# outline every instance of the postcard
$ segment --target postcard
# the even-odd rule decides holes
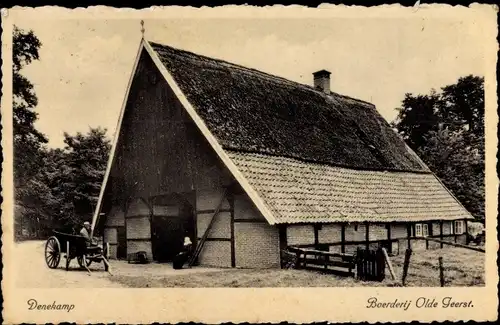
[[[2,197],[3,317],[7,323],[34,323],[273,322],[295,322],[492,321],[497,319],[497,217],[498,179],[496,171],[497,134],[496,59],[498,50],[496,16],[499,7],[475,4],[465,7],[442,5],[352,7],[325,5],[315,8],[292,6],[153,7],[140,10],[97,7],[70,9],[56,7],[2,8]]]

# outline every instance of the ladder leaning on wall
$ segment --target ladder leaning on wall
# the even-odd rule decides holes
[[[219,213],[226,198],[226,196],[228,189],[226,188],[223,193],[220,201],[213,215],[212,216],[209,224],[203,235],[197,245],[195,250],[193,254],[188,261],[188,266],[191,268],[197,259],[203,248],[206,240],[217,216]]]

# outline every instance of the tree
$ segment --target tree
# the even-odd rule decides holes
[[[45,180],[51,188],[54,196],[59,198],[57,204],[60,210],[56,212],[57,225],[67,228],[74,228],[80,225],[84,219],[88,220],[92,214],[96,206],[106,168],[111,145],[109,139],[106,138],[106,130],[99,128],[91,128],[87,134],[78,133],[75,135],[64,134],[66,147],[63,150],[57,149],[51,152],[51,161],[48,165],[53,167],[47,172],[50,177]]]
[[[476,218],[484,221],[484,176],[484,78],[470,75],[458,79],[457,83],[443,87],[440,93],[433,91],[428,95],[420,95],[406,94],[398,113],[396,120],[392,123],[407,142],[419,155],[432,171],[436,174],[458,199]]]
[[[22,68],[34,61],[39,59],[39,49],[42,44],[32,31],[26,32],[14,26],[13,37],[13,133],[14,155],[14,178],[16,205],[15,215],[16,237],[18,238],[23,228],[39,229],[40,222],[44,217],[38,204],[49,191],[40,180],[38,174],[43,168],[43,158],[42,147],[47,142],[47,138],[35,128],[34,124],[38,117],[34,110],[38,103],[33,84],[25,77],[21,73]]]
[[[25,77],[21,73],[22,68],[33,61],[39,59],[39,49],[42,44],[32,31],[26,32],[14,26],[13,39],[13,118],[14,140],[14,172],[16,187],[25,186],[26,180],[31,178],[39,168],[40,157],[39,156],[39,151],[42,145],[48,142],[47,138],[35,128],[34,124],[38,117],[38,115],[34,110],[38,103],[38,99],[35,93],[33,84]]]
[[[418,155],[424,158],[426,163],[452,192],[466,209],[478,219],[484,219],[484,203],[485,199],[484,178],[484,156],[478,150],[471,146],[466,146],[467,141],[465,132],[453,132],[448,129],[442,129],[442,130],[430,132],[427,137],[427,143],[417,151]]]
[[[439,96],[433,90],[430,95],[419,95],[415,96],[409,93],[405,94],[405,97],[400,108],[397,108],[398,114],[396,120],[392,123],[398,130],[410,147],[417,149],[425,143],[425,137],[430,131],[437,130],[439,123],[439,118],[437,108],[437,104],[439,100]]]

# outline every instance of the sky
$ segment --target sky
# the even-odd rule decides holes
[[[313,84],[312,73],[318,70],[325,69],[331,72],[331,89],[335,92],[372,102],[385,119],[392,121],[397,115],[395,108],[399,106],[406,93],[423,94],[456,82],[459,77],[471,74],[484,76],[484,52],[480,26],[474,22],[457,19],[426,19],[419,17],[408,19],[370,17],[366,18],[303,18],[260,19],[254,18],[216,19],[209,18],[145,19],[145,35],[146,39],[204,55],[229,61],[305,84]],[[15,21],[17,26],[26,30],[32,29],[42,43],[39,60],[24,68],[21,72],[34,84],[39,103],[35,110],[40,114],[35,126],[49,137],[49,147],[63,147],[63,133],[87,132],[91,126],[108,128],[108,136],[113,136],[141,37],[140,19],[52,19],[46,18]]]

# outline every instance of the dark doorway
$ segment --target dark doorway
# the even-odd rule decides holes
[[[127,249],[126,245],[127,241],[126,236],[126,230],[124,226],[120,226],[122,227],[117,227],[117,243],[118,241],[117,250],[117,258],[120,259],[126,259]]]
[[[192,205],[180,195],[176,194],[173,195],[152,198],[152,203],[153,213],[151,223],[152,247],[153,259],[159,262],[171,262],[175,255],[179,253],[183,248],[184,237],[189,236],[193,241],[194,224],[194,211]]]

